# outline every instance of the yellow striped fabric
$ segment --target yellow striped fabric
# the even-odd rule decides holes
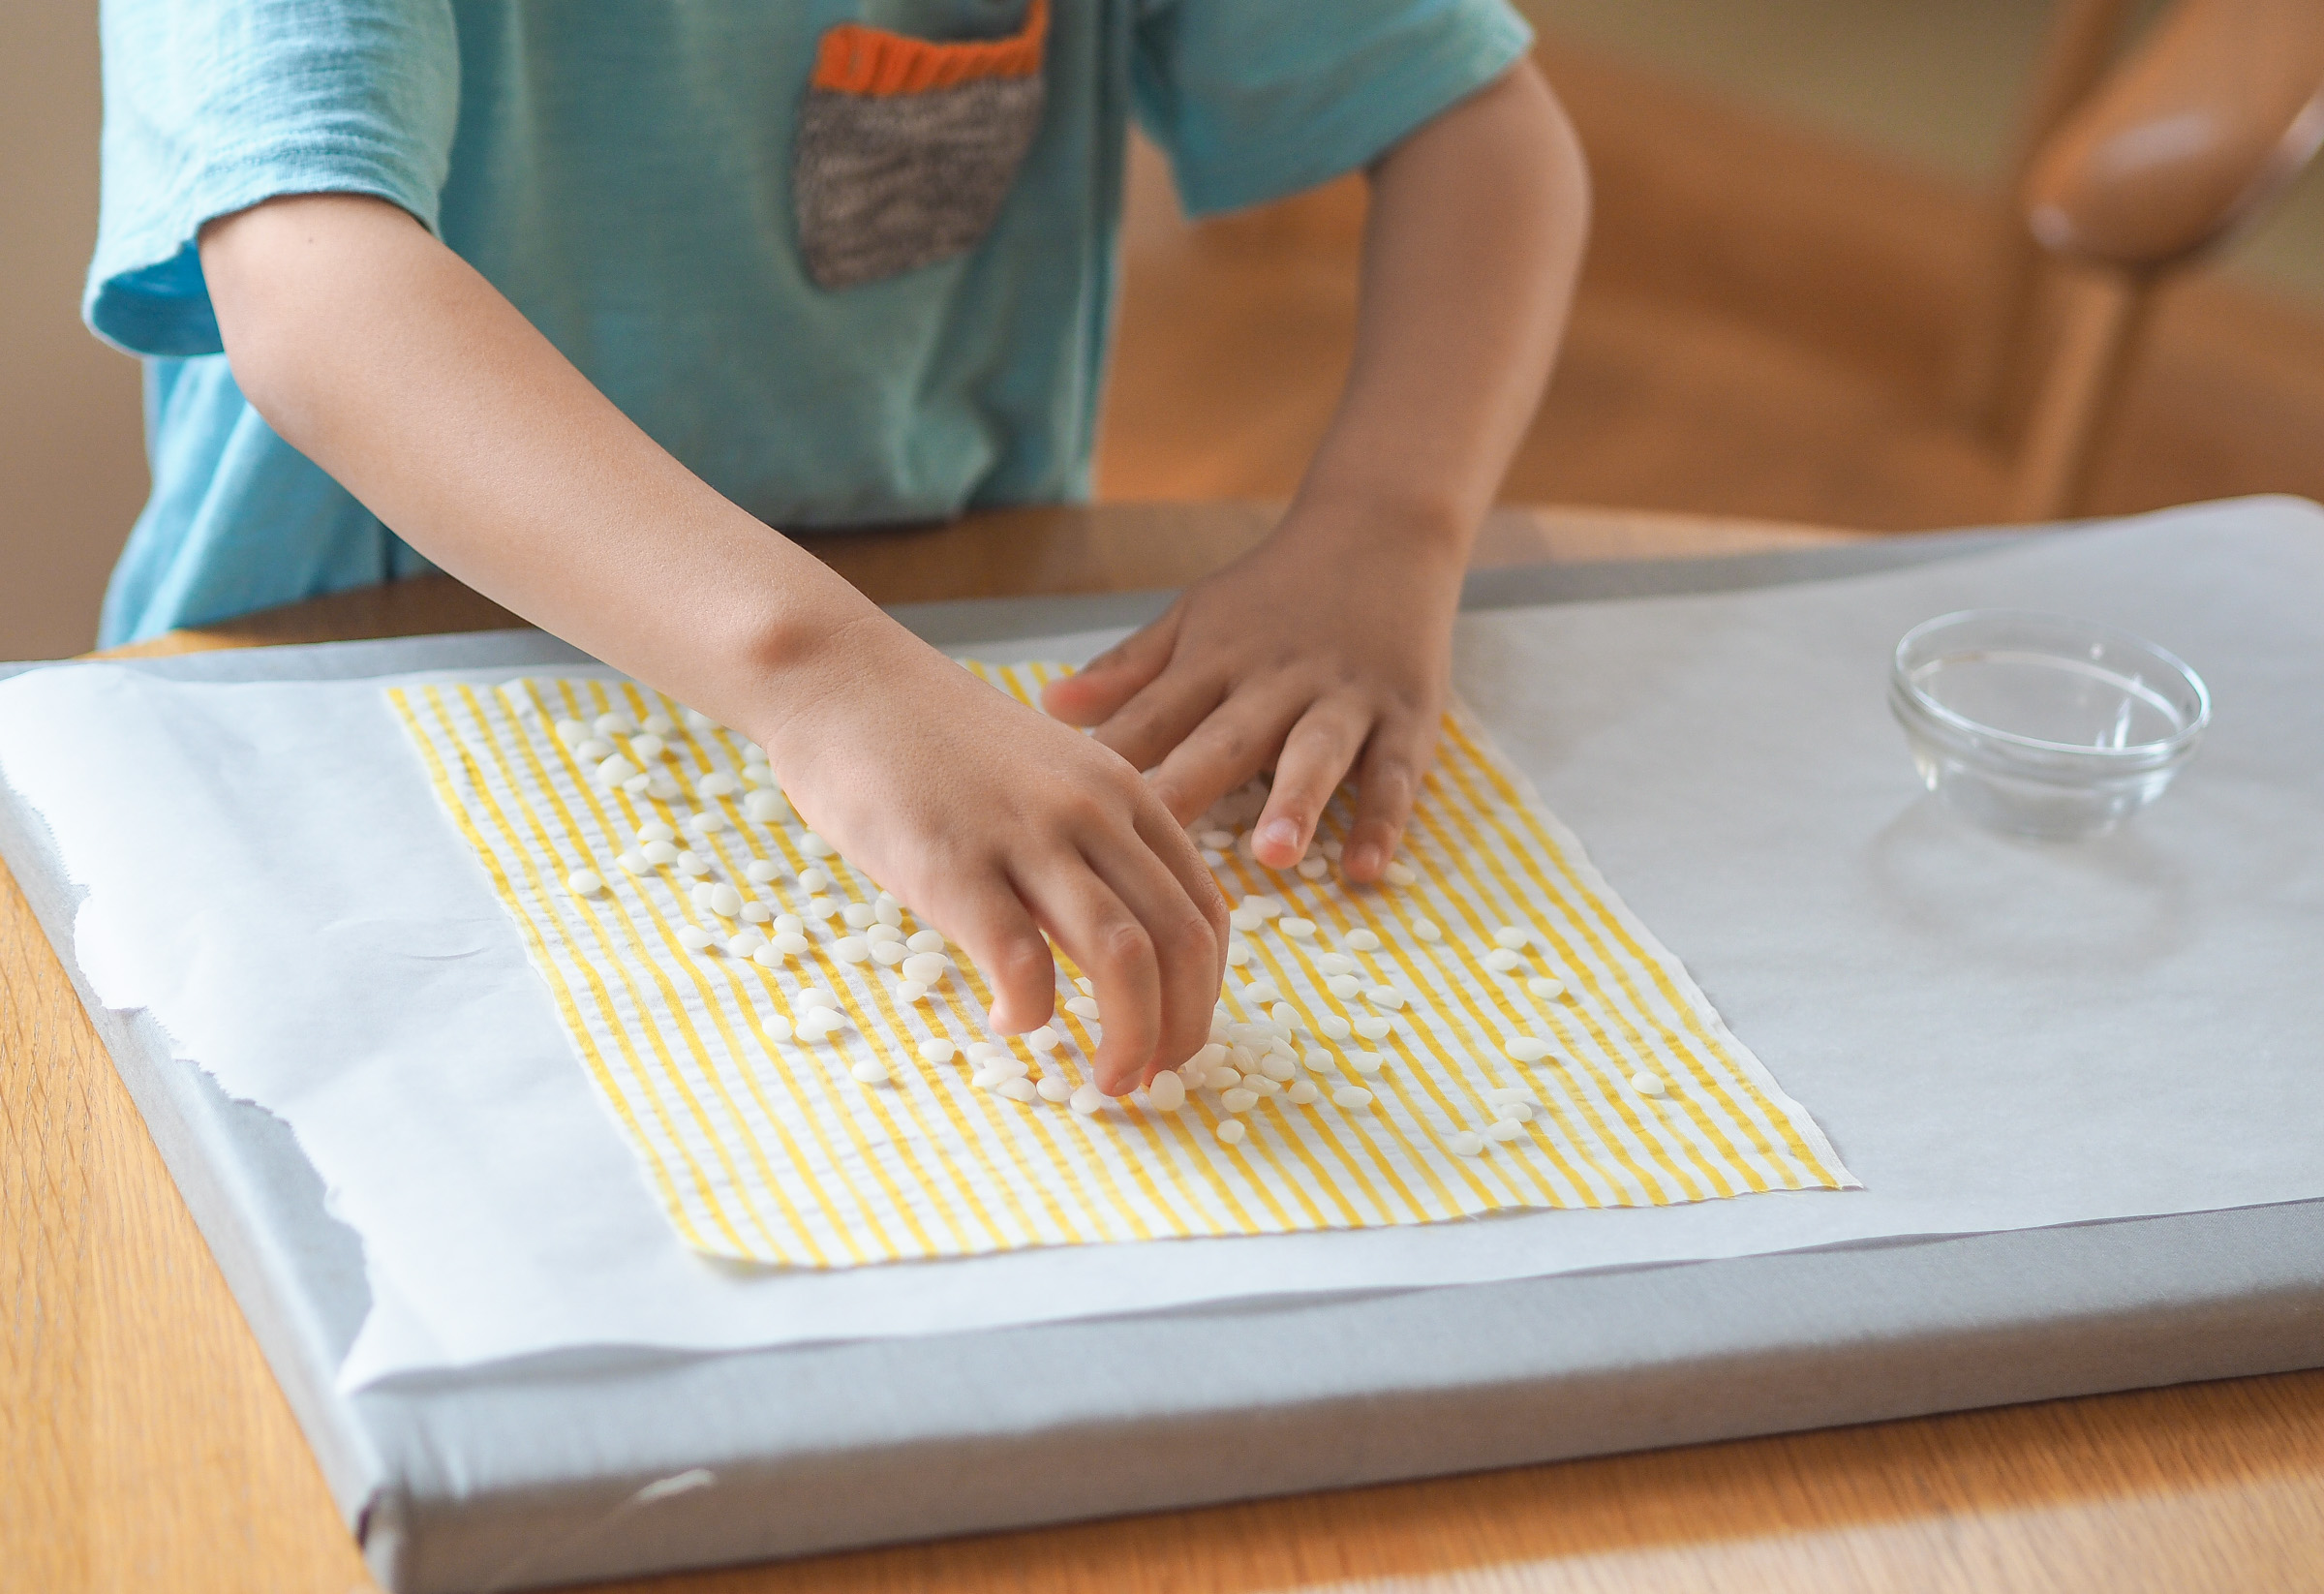
[[[1175,1114],[1134,1098],[1090,1115],[972,1087],[965,1061],[924,1062],[924,1041],[981,1042],[988,992],[964,965],[917,1003],[900,999],[894,970],[833,956],[839,927],[809,922],[810,951],[772,968],[719,950],[687,951],[679,932],[693,923],[724,939],[736,928],[691,906],[690,878],[665,867],[632,874],[616,864],[641,825],[720,811],[728,827],[687,842],[722,880],[780,913],[802,907],[797,873],[817,861],[836,878],[830,896],[870,902],[878,887],[841,860],[803,855],[801,822],[753,823],[739,797],[702,795],[703,778],[743,769],[747,745],[721,729],[671,734],[666,764],[680,794],[666,803],[602,787],[554,732],[556,720],[684,712],[634,683],[555,676],[492,688],[433,684],[389,690],[443,806],[510,911],[579,1055],[686,1244],[722,1258],[817,1269],[1057,1244],[1416,1224],[1507,1209],[1660,1205],[1770,1190],[1854,1185],[1818,1127],[1727,1029],[1678,965],[1631,915],[1465,711],[1452,712],[1407,843],[1416,882],[1369,890],[1261,869],[1238,847],[1216,866],[1229,901],[1265,892],[1318,927],[1304,942],[1284,935],[1280,917],[1251,931],[1221,1005],[1230,1020],[1266,1020],[1243,987],[1264,978],[1296,1012],[1294,1044],[1324,1095],[1306,1106],[1274,1093],[1240,1115],[1248,1138],[1222,1144],[1219,1094],[1196,1090]],[[1086,1081],[1095,1027],[1059,1009],[1060,1048],[1043,1055],[1004,1042],[1040,1076]],[[839,995],[854,1023],[818,1045],[789,1039],[789,997],[811,985]],[[1318,957],[1353,957],[1364,984],[1403,990],[1400,1011],[1330,995]],[[1515,1136],[1460,1155],[1454,1137],[1493,1125],[1500,1092],[1521,1091],[1534,1106]],[[1028,703],[1062,667],[969,665]],[[1483,961],[1504,925],[1530,933],[1516,969],[1496,973]],[[1392,1021],[1380,1040],[1327,1038],[1360,1015]],[[602,895],[571,895],[566,877],[585,868],[604,877]],[[887,1083],[859,1084],[849,1065],[870,1057],[886,1066]],[[1368,1106],[1336,1106],[1331,1090],[1354,1085],[1375,1092]],[[754,858],[780,866],[782,879],[753,886],[745,871]],[[1530,1035],[1548,1055],[1519,1063],[1507,1045]],[[1326,838],[1349,822],[1344,797],[1326,817]],[[1568,989],[1544,999],[1527,982],[1548,975]],[[1364,1048],[1387,1059],[1375,1075],[1355,1072]],[[1368,929],[1380,949],[1351,951],[1347,937]],[[1442,928],[1433,943],[1411,930],[1423,917]],[[1633,1084],[1643,1073],[1667,1084],[1659,1097]]]

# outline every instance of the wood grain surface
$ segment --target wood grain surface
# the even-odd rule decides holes
[[[2089,1590],[2094,1592],[2324,1589],[2324,1371],[2203,1385],[1568,1463],[606,1585],[632,1594],[873,1594],[936,1587],[964,1591],[1550,1590],[1602,1591]],[[145,1130],[13,878],[0,875],[0,1291],[8,1311],[0,1401],[0,1591],[11,1594],[361,1590],[372,1586],[283,1398]],[[957,557],[979,539],[988,591],[1011,590],[1007,547],[1044,547],[1055,580],[1105,570],[1118,586],[1165,585],[1191,556],[1228,556],[1267,525],[1265,509],[1174,510],[1187,539],[1155,539],[1148,510],[1057,511],[947,529],[901,544]],[[1739,552],[1844,537],[1809,529],[1537,511],[1502,522],[1492,557]],[[184,642],[222,647],[492,627],[507,616],[439,578],[287,611]],[[847,553],[896,593],[922,592],[912,559],[868,545]]]

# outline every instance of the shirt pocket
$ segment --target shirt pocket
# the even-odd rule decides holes
[[[990,232],[1040,125],[1045,102],[1044,65],[1050,0],[1030,0],[1019,33],[999,40],[934,43],[854,22],[833,26],[820,38],[815,70],[801,107],[794,150],[793,194],[802,255],[810,280],[829,291],[879,280],[967,253]]]

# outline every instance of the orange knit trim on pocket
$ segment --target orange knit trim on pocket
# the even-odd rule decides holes
[[[1013,37],[998,40],[941,43],[918,39],[859,23],[840,23],[822,34],[812,88],[860,95],[886,96],[916,93],[986,78],[1031,77],[1041,70],[1048,18],[1048,0],[1029,0],[1024,25]]]

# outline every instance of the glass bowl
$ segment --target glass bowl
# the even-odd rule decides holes
[[[1972,610],[1941,616],[1909,630],[1895,650],[1888,695],[1925,786],[1942,801],[1991,828],[2038,837],[2067,839],[2102,834],[2158,797],[2191,755],[2210,720],[2210,695],[2200,677],[2173,655],[2125,631],[2064,616],[2006,610]]]

